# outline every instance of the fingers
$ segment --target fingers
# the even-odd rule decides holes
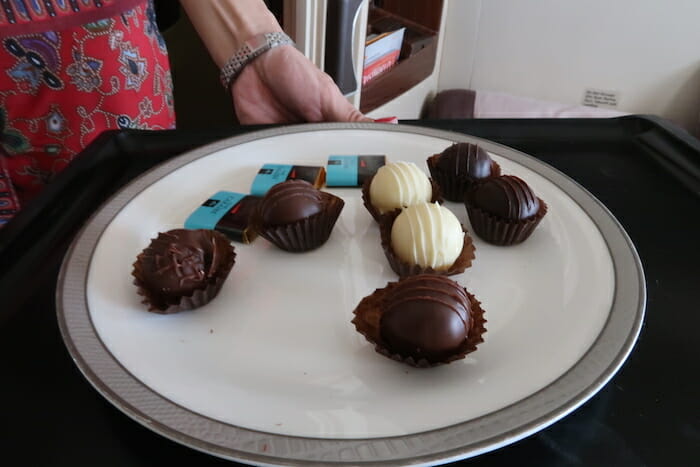
[[[323,93],[325,100],[320,104],[324,107],[322,113],[325,121],[346,122],[372,122],[373,120],[365,116],[344,97],[333,81],[330,78],[324,82],[327,88],[327,92]]]
[[[277,99],[268,86],[261,81],[254,68],[251,67],[243,70],[240,77],[233,85],[231,91],[236,115],[240,124],[263,124],[286,123],[295,123],[301,120]]]
[[[366,116],[359,111],[357,109],[353,108],[353,112],[346,121],[351,122],[374,122],[374,120]]]
[[[289,47],[279,47],[268,51],[244,69],[232,88],[236,111],[241,123],[287,123],[304,121],[311,122],[333,121],[338,122],[372,122],[345,98],[331,78],[318,68],[296,49]]]
[[[331,114],[326,116],[326,121],[347,122],[373,122],[373,120],[363,114],[351,104],[341,95],[340,97],[343,102],[338,103],[338,106],[333,108],[334,109]]]

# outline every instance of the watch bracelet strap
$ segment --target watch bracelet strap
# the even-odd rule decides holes
[[[283,32],[274,32],[256,35],[245,41],[244,45],[236,51],[232,57],[221,67],[220,79],[223,86],[228,89],[245,67],[256,58],[271,49],[279,46],[286,45],[297,46],[294,42],[288,35]]]

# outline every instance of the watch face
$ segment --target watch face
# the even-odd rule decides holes
[[[270,47],[268,41],[267,35],[261,34],[262,35],[257,35],[251,38],[246,41],[246,45],[250,48],[250,53],[254,56],[260,53],[266,49]]]

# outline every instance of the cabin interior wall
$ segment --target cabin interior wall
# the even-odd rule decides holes
[[[696,22],[700,15],[700,3],[696,0],[674,0],[666,3],[653,0],[588,0],[581,2],[550,0],[527,2],[520,0],[461,0],[451,2],[446,16],[445,39],[438,85],[439,89],[463,88],[492,91],[573,105],[581,105],[587,89],[610,91],[617,95],[617,110],[634,113],[652,113],[668,118],[696,133],[700,119],[700,30]]]

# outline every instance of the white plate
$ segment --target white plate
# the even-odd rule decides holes
[[[173,159],[132,182],[100,209],[75,241],[65,261],[59,283],[59,320],[66,344],[89,381],[118,408],[160,434],[197,449],[223,457],[255,463],[433,463],[472,456],[513,442],[558,420],[589,398],[614,374],[629,353],[640,330],[645,301],[644,277],[637,254],[622,228],[597,200],[567,177],[533,158],[496,144],[463,135],[416,127],[367,124],[325,124],[280,128],[225,140]],[[513,247],[493,247],[474,237],[477,258],[471,268],[454,278],[480,299],[488,320],[484,343],[464,360],[431,369],[413,369],[378,355],[350,323],[353,309],[364,296],[396,279],[381,251],[377,227],[362,205],[359,189],[329,189],[347,202],[328,244],[310,253],[287,254],[260,238],[250,245],[236,244],[237,261],[218,298],[198,311],[164,316],[145,312],[129,275],[136,256],[158,232],[180,227],[189,213],[219,189],[246,193],[258,168],[264,162],[324,165],[329,154],[386,154],[391,161],[411,160],[427,171],[425,159],[456,141],[480,142],[507,173],[523,177],[549,206],[548,214],[527,242]],[[469,222],[463,205],[446,203],[467,227]]]

